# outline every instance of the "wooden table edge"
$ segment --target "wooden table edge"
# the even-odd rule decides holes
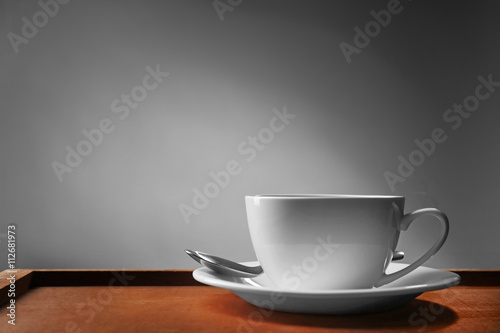
[[[8,302],[10,298],[9,294],[14,288],[16,297],[23,295],[30,289],[38,287],[103,286],[207,286],[196,281],[192,276],[193,270],[181,269],[176,270],[126,269],[119,270],[115,269],[20,269],[16,270],[6,270],[0,273],[0,306]],[[500,269],[444,269],[460,275],[461,279],[459,286],[500,286]]]

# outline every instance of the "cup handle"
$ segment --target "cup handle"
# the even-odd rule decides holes
[[[389,274],[384,273],[382,278],[376,283],[375,287],[379,287],[396,280],[416,269],[433,256],[442,246],[446,240],[449,230],[449,222],[447,216],[439,210],[434,208],[424,208],[405,215],[402,218],[399,224],[399,230],[406,231],[413,220],[424,215],[430,215],[436,217],[441,222],[442,226],[440,237],[432,247],[423,255],[417,260],[405,268],[393,273]]]

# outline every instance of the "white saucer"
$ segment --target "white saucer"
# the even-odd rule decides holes
[[[193,277],[199,282],[216,287],[229,290],[248,302],[256,306],[271,310],[300,313],[327,314],[343,314],[373,312],[385,311],[402,305],[412,300],[423,292],[442,289],[457,285],[460,281],[460,276],[455,273],[421,266],[405,276],[391,283],[378,288],[322,291],[283,291],[278,289],[270,282],[265,273],[255,278],[234,278],[218,274],[204,267],[196,269],[193,273]],[[390,263],[387,273],[399,270],[409,265],[400,263]],[[252,266],[257,266],[259,262],[247,262],[242,264]]]

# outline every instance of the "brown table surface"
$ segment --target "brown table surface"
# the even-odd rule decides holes
[[[0,332],[254,332],[322,332],[326,331],[373,332],[500,332],[500,270],[450,270],[461,275],[461,285],[438,291],[426,292],[405,306],[387,312],[355,315],[314,315],[296,314],[260,309],[248,303],[229,291],[200,284],[193,279],[191,270],[17,270],[15,274],[15,297],[9,295],[11,271],[0,272]],[[11,299],[15,300],[15,326],[9,323],[9,306]]]

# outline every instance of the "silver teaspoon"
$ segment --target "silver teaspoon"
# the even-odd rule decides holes
[[[220,274],[235,277],[254,277],[259,275],[263,273],[263,270],[261,266],[256,266],[254,267],[242,265],[238,263],[216,256],[208,254],[203,252],[186,249],[185,252],[195,260],[199,263],[208,268]]]
[[[254,277],[259,275],[263,273],[263,270],[261,266],[254,266],[254,267],[242,265],[238,263],[216,256],[202,252],[186,249],[185,252],[196,261],[202,265],[220,274],[233,277]],[[404,259],[404,252],[400,251],[395,251],[393,257],[392,261]]]

